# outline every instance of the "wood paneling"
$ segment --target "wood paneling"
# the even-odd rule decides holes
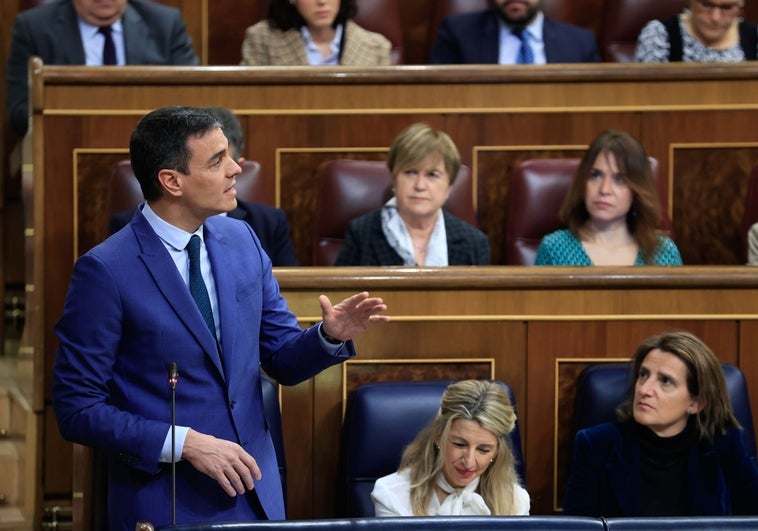
[[[612,126],[626,129],[639,137],[669,175],[675,227],[682,226],[682,244],[706,263],[731,260],[726,250],[714,255],[716,234],[701,228],[712,222],[729,232],[739,215],[740,189],[707,192],[742,180],[755,152],[752,125],[758,117],[758,67],[746,64],[713,67],[698,65],[582,65],[566,67],[412,67],[368,69],[152,68],[125,67],[106,76],[100,69],[36,66],[33,82],[33,184],[30,189],[27,237],[31,299],[23,346],[34,368],[33,405],[44,422],[46,446],[35,449],[48,489],[71,484],[71,468],[50,463],[70,445],[59,440],[50,416],[49,380],[56,342],[52,329],[60,314],[74,259],[104,237],[106,183],[112,162],[124,156],[130,132],[141,115],[162,104],[227,105],[241,117],[247,136],[247,156],[262,163],[271,202],[287,210],[301,261],[309,263],[309,235],[318,165],[333,157],[379,158],[395,135],[411,121],[424,120],[450,133],[475,176],[481,223],[498,257],[510,167],[521,158],[577,154],[599,130]],[[571,384],[581,359],[628,356],[636,343],[661,327],[685,326],[705,334],[722,357],[744,363],[752,386],[758,385],[756,365],[748,358],[758,307],[758,270],[742,267],[607,269],[502,268],[407,270],[305,268],[276,271],[289,302],[305,326],[319,319],[318,293],[327,292],[334,301],[366,288],[388,299],[394,321],[357,339],[361,360],[416,360],[380,375],[389,378],[419,374],[418,360],[443,361],[493,359],[494,376],[512,385],[522,417],[528,481],[536,514],[553,512],[560,505],[556,454],[564,462]],[[289,471],[288,515],[293,518],[332,516],[344,388],[342,368],[337,366],[296,387],[283,389],[282,402]],[[680,220],[698,227],[689,234]],[[696,202],[710,200],[707,210]]]

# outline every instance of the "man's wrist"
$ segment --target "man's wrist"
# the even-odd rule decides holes
[[[331,336],[327,334],[322,323],[319,328],[320,332],[321,335],[326,342],[330,344],[337,345],[344,343],[344,341],[340,339]]]

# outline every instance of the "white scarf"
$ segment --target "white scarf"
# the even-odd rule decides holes
[[[383,232],[390,246],[400,255],[405,265],[413,266],[417,265],[412,241],[405,225],[398,212],[396,196],[386,202],[381,211],[381,222]],[[431,235],[427,251],[425,266],[448,266],[448,255],[446,231],[443,213],[440,209],[436,224]]]
[[[476,491],[479,483],[480,477],[476,478],[464,488],[454,488],[444,479],[444,474],[439,473],[436,480],[436,485],[444,491],[448,495],[442,503],[438,512],[439,515],[490,515],[491,513],[484,500]]]

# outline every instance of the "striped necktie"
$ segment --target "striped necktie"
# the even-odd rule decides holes
[[[528,34],[524,28],[514,29],[513,34],[522,42],[517,57],[517,64],[534,64],[534,55],[529,42]]]

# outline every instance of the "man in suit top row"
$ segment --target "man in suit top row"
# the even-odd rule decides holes
[[[197,65],[199,61],[178,9],[145,0],[56,0],[16,14],[14,23],[7,72],[7,102],[11,124],[17,134],[24,135],[28,127],[28,61],[33,56],[38,56],[48,65],[101,65],[110,63],[104,58],[104,46],[107,38],[99,28],[109,27],[115,53],[113,65]]]
[[[274,267],[298,266],[299,262],[296,256],[290,233],[290,228],[285,211],[262,203],[245,201],[238,199],[236,208],[226,214],[230,217],[244,221],[252,227],[260,241],[262,247],[269,257]],[[228,109],[224,107],[208,107],[204,109],[211,113],[221,124],[222,129],[229,143],[229,149],[232,156],[241,167],[246,159],[242,156],[244,149],[244,137],[241,125],[236,116]],[[114,214],[109,223],[109,232],[113,234],[128,224],[134,215],[136,210],[129,210]]]
[[[529,63],[537,64],[556,63],[574,63],[597,62],[601,60],[594,33],[586,29],[547,18],[542,11],[543,0],[494,0],[495,8],[479,12],[452,15],[445,18],[439,28],[436,42],[429,59],[431,64],[506,64]],[[529,52],[523,55],[522,46],[526,46]]]
[[[383,300],[362,292],[333,305],[325,294],[318,297],[322,321],[304,330],[282,296],[269,259],[249,224],[219,214],[236,208],[236,177],[242,169],[232,157],[220,123],[203,108],[170,107],[154,110],[139,121],[130,141],[130,160],[146,201],[127,226],[78,258],[74,268],[62,315],[55,328],[59,343],[53,370],[52,397],[59,428],[65,439],[102,450],[107,459],[107,513],[109,531],[133,531],[137,520],[148,520],[157,527],[172,524],[172,492],[175,485],[176,524],[285,518],[282,487],[274,448],[263,407],[261,369],[284,385],[293,385],[356,355],[352,339],[374,324],[389,321]],[[178,365],[174,418],[170,376],[172,362]],[[176,460],[175,483],[171,471],[172,458]]]

